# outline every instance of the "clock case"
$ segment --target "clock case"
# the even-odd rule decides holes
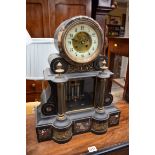
[[[99,54],[101,49],[103,48],[103,42],[104,34],[99,24],[93,19],[89,17],[85,16],[76,16],[61,23],[57,29],[54,35],[54,40],[55,46],[59,52],[61,57],[65,59],[66,61],[75,66],[79,66],[89,64],[94,61]],[[88,61],[82,62],[84,61],[78,61],[74,59],[74,58],[67,54],[69,52],[66,52],[67,50],[65,43],[66,36],[69,31],[75,26],[78,24],[78,25],[82,24],[86,24],[94,29],[97,35],[98,39],[98,46],[95,52],[90,59],[91,59],[91,62],[88,58]]]
[[[73,135],[79,134],[87,132],[91,132],[97,134],[102,134],[107,132],[108,128],[119,124],[120,111],[113,103],[113,97],[107,90],[107,82],[109,78],[114,74],[107,69],[103,70],[101,66],[103,61],[107,61],[106,57],[102,55],[98,55],[98,57],[92,61],[88,63],[84,64],[80,64],[72,63],[72,61],[67,61],[66,56],[62,55],[60,49],[60,54],[54,54],[50,55],[48,60],[51,68],[46,68],[43,73],[44,73],[44,79],[49,82],[49,86],[45,89],[43,89],[41,96],[41,104],[37,107],[36,112],[36,131],[38,142],[49,140],[53,140],[59,143],[63,143],[67,142],[71,139]],[[59,63],[60,64],[59,69],[64,71],[59,74],[56,72]]]

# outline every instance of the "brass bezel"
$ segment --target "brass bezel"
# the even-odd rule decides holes
[[[72,64],[80,65],[90,63],[96,59],[100,52],[101,50],[102,52],[104,41],[104,35],[102,30],[98,23],[94,20],[93,19],[86,16],[76,16],[78,17],[74,17],[68,20],[67,20],[66,24],[63,29],[63,31],[60,31],[59,35],[58,33],[58,40],[59,44],[60,54],[65,60]],[[71,29],[73,27],[78,24],[84,24],[88,25],[92,28],[93,28],[96,33],[98,37],[98,45],[96,50],[93,55],[88,58],[84,60],[83,58],[79,59],[80,58],[76,58],[73,56],[71,56],[67,50],[65,43],[66,36],[67,34]]]

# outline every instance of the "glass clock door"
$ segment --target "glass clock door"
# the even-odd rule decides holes
[[[76,110],[92,107],[93,107],[94,95],[94,78],[90,77],[91,78],[80,79],[72,80],[67,83],[66,90],[67,94],[66,98],[67,102],[66,103],[67,111]]]

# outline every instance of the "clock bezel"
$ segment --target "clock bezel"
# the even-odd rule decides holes
[[[67,20],[66,24],[61,32],[61,37],[59,37],[59,42],[60,54],[65,60],[72,64],[80,65],[84,64],[88,64],[94,61],[98,56],[102,50],[103,49],[104,39],[104,35],[103,31],[97,22],[91,18],[86,16],[76,16],[78,17],[74,17],[68,20]],[[97,48],[93,54],[93,55],[89,56],[91,57],[85,60],[85,61],[81,58],[82,59],[78,59],[71,55],[66,51],[68,51],[66,47],[65,40],[68,33],[73,27],[80,24],[84,24],[88,25],[96,32],[98,39],[98,44]]]

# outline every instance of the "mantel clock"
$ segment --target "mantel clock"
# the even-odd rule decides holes
[[[87,132],[91,132],[97,134],[101,134],[106,133],[109,127],[119,124],[120,110],[115,107],[112,102],[113,101],[113,97],[110,93],[106,91],[106,85],[108,78],[110,78],[113,73],[109,71],[106,66],[107,60],[105,56],[100,54],[102,50],[104,42],[104,35],[102,30],[98,23],[90,17],[82,16],[77,16],[62,22],[57,29],[54,36],[55,45],[60,54],[51,54],[48,59],[50,67],[44,70],[44,79],[49,81],[49,86],[45,89],[43,89],[41,96],[41,104],[37,107],[36,116],[36,130],[38,141],[53,140],[59,143],[63,143],[69,141],[73,135],[82,133]]]

